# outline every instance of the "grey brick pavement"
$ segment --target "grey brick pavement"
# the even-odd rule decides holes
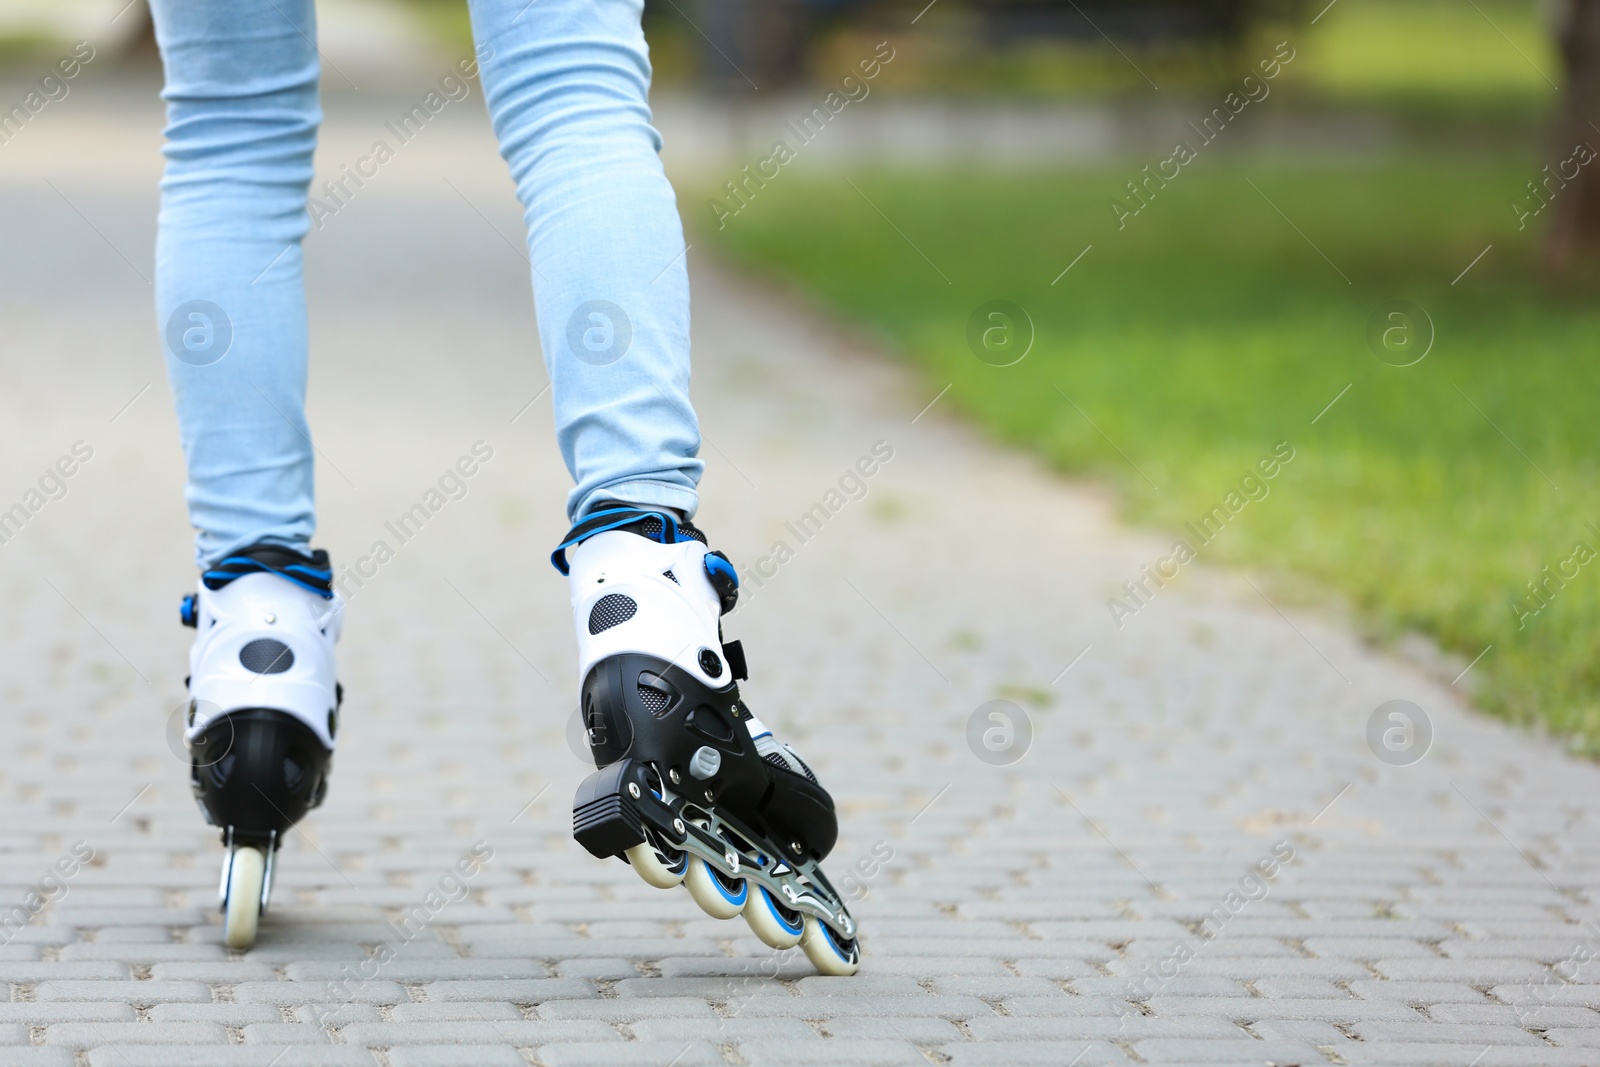
[[[495,459],[353,599],[342,664],[350,701],[330,800],[284,847],[274,907],[249,955],[226,952],[214,906],[220,847],[194,811],[167,729],[180,700],[186,640],[173,609],[192,581],[173,419],[148,308],[158,118],[146,82],[86,84],[0,151],[0,502],[9,507],[74,440],[91,442],[95,458],[0,551],[0,684],[8,729],[1,775],[0,904],[19,903],[79,841],[95,854],[29,925],[0,944],[0,1064],[123,1067],[183,1065],[814,1064],[1589,1064],[1600,1062],[1598,772],[1465,709],[1458,688],[1367,647],[1325,616],[1270,605],[1236,575],[1198,567],[1117,631],[1103,600],[1165,549],[1165,538],[1118,527],[1102,492],[1058,480],[948,419],[954,396],[914,420],[942,383],[915,382],[866,344],[690,253],[696,284],[697,395],[706,434],[705,524],[749,575],[780,538],[796,549],[731,621],[756,669],[749,699],[813,759],[841,801],[845,829],[830,870],[858,891],[867,962],[856,980],[819,979],[796,951],[772,956],[751,936],[580,852],[569,839],[567,801],[585,769],[567,743],[575,684],[563,587],[546,564],[567,482],[553,449],[512,196],[477,110],[453,108],[309,241],[323,544],[352,562],[476,440],[492,442]],[[1429,756],[1408,768],[1379,763],[1363,741],[1371,710],[1396,697],[1424,706],[1438,735]],[[1031,750],[1009,767],[981,763],[965,742],[969,714],[995,697],[1023,705],[1034,728]],[[476,841],[494,850],[469,892],[409,939],[394,925]],[[806,544],[786,529],[880,439],[895,457]],[[366,147],[397,98],[331,97],[325,169]],[[1323,462],[1308,426],[1297,463]],[[1278,849],[1270,880],[1249,872]],[[1288,482],[1269,506],[1295,506]]]

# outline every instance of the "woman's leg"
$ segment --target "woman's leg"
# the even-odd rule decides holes
[[[320,111],[312,0],[151,0],[155,26],[165,68],[168,120],[157,244],[157,310],[188,468],[187,499],[202,567],[238,548],[264,540],[304,550],[313,532],[313,453],[303,411],[307,362],[307,331],[300,242],[307,230],[306,201]]]
[[[647,100],[651,72],[636,0],[470,0],[482,80],[493,124],[524,208],[542,346],[552,387],[558,445],[577,484],[568,499],[569,518],[576,520],[605,499],[664,506],[692,515],[700,472],[698,427],[689,399],[689,301],[684,239],[672,189],[663,172]]]
[[[203,574],[199,590],[184,601],[181,619],[197,630],[189,661],[187,738],[195,793],[211,825],[221,828],[229,851],[223,867],[224,937],[230,948],[247,949],[255,939],[278,843],[325,796],[341,698],[333,649],[342,622],[324,555],[303,555],[313,530],[313,454],[303,414],[308,339],[299,245],[307,229],[306,205],[319,112],[312,0],[151,0],[165,70],[169,123],[157,245],[157,306],[188,468],[187,498]]]

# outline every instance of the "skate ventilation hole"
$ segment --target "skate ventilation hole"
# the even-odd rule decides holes
[[[646,709],[653,715],[659,716],[671,704],[669,695],[655,688],[639,683],[637,689],[639,699]]]
[[[261,638],[249,642],[242,647],[239,653],[239,660],[246,669],[258,674],[273,674],[286,672],[293,666],[295,658],[291,649],[284,643],[275,639]]]
[[[297,790],[304,776],[304,767],[291,756],[285,756],[282,762],[282,767],[285,784],[290,791]]]
[[[661,573],[675,584],[681,584],[672,570],[669,569],[662,572]]]
[[[715,708],[707,705],[701,705],[689,713],[684,720],[684,726],[691,731],[707,739],[727,744],[732,742],[735,735],[732,727]]]
[[[219,788],[225,785],[236,762],[236,756],[230,752],[222,757],[208,768],[210,776],[215,786]]]
[[[616,626],[632,618],[637,613],[637,604],[632,598],[622,594],[607,594],[599,599],[593,606],[588,621],[588,633],[594,635]]]

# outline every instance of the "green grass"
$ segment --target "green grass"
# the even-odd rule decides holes
[[[400,0],[402,5],[411,9],[423,28],[452,51],[470,53],[474,45],[467,5],[459,0]]]
[[[1007,174],[861,173],[845,181],[785,172],[718,232],[703,198],[685,197],[685,214],[725,255],[794,280],[889,339],[921,370],[928,397],[953,382],[941,405],[964,413],[1002,440],[1036,451],[1063,471],[1096,473],[1118,484],[1133,518],[1174,534],[1214,505],[1275,442],[1288,440],[1298,452],[1262,501],[1249,504],[1201,556],[1265,567],[1303,587],[1339,593],[1380,637],[1420,629],[1466,661],[1494,645],[1472,671],[1484,706],[1512,720],[1546,724],[1580,751],[1600,754],[1600,561],[1587,566],[1521,629],[1509,604],[1542,569],[1570,556],[1577,540],[1600,551],[1600,480],[1600,314],[1590,282],[1558,294],[1536,280],[1534,229],[1520,232],[1509,204],[1539,165],[1442,157],[1360,168],[1279,167],[1201,156],[1120,231],[1106,205],[1137,167],[1098,172]],[[1401,369],[1378,360],[1364,341],[1368,316],[1393,297],[1414,300],[1430,313],[1438,339],[1421,363]],[[1037,338],[1020,364],[997,368],[975,358],[966,341],[968,317],[979,304],[1000,297],[1025,307]],[[1456,286],[1450,283],[1491,242],[1494,247]],[[1089,244],[1094,247],[1055,285],[1063,268]]]
[[[1434,96],[1481,101],[1503,100],[1507,95],[1544,95],[1563,80],[1548,13],[1534,0],[1341,0],[1314,25],[1295,29],[1289,36],[1304,47],[1303,61],[1290,71],[1289,78],[1333,96],[1366,101],[1384,97]],[[1312,3],[1313,11],[1327,0]]]
[[[43,65],[47,67],[51,59],[50,48],[57,43],[42,35],[29,32],[0,31],[0,74],[9,77],[26,76],[39,77],[32,67]]]
[[[1550,5],[1537,0],[1307,0],[1296,19],[1263,18],[1235,40],[1121,40],[1115,50],[1100,40],[1042,36],[999,45],[987,39],[972,10],[957,3],[936,5],[913,31],[888,30],[878,23],[846,23],[825,34],[814,50],[812,68],[820,82],[849,67],[885,35],[893,38],[900,55],[879,80],[879,89],[978,95],[1022,95],[1046,97],[1119,97],[1149,102],[1158,83],[1162,96],[1227,91],[1284,40],[1298,53],[1276,88],[1303,101],[1436,112],[1442,109],[1505,122],[1521,120],[1547,100],[1564,77],[1552,33]]]

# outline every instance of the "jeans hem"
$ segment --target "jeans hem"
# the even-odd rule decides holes
[[[245,548],[259,544],[269,544],[291,549],[306,555],[311,553],[310,538],[301,538],[290,535],[276,535],[268,534],[233,540],[225,550],[208,554],[197,549],[197,565],[202,572],[210,569],[229,556]]]
[[[669,507],[682,512],[685,519],[693,518],[698,504],[698,494],[694,489],[671,483],[651,480],[640,480],[611,484],[592,491],[573,511],[572,520],[575,524],[597,505],[606,501]]]

